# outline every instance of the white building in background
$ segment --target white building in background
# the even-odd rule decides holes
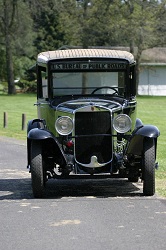
[[[149,95],[162,96],[166,96],[166,63],[141,63],[139,80],[138,93],[140,95]]]

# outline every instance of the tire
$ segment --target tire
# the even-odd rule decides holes
[[[143,161],[143,194],[146,196],[153,196],[155,192],[155,146],[154,139],[152,138],[145,138],[144,140],[144,144]]]
[[[35,198],[41,198],[43,197],[44,187],[44,178],[43,167],[42,150],[42,146],[40,141],[32,141],[31,150],[31,165],[30,163],[31,172],[32,188],[33,194]]]

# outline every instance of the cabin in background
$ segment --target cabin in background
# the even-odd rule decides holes
[[[140,72],[139,80],[138,93],[140,95],[148,95],[165,96],[166,94],[166,48],[161,47],[163,48],[156,48],[150,49],[143,51],[141,59]]]

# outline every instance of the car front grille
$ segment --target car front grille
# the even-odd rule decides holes
[[[88,164],[91,162],[91,158],[92,156],[96,156],[97,157],[100,164],[105,163],[110,161],[112,157],[112,149],[111,126],[111,115],[109,111],[97,111],[93,112],[76,112],[75,115],[75,155],[77,162],[84,164]]]

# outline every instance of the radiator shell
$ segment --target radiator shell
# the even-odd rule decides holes
[[[106,111],[84,112],[76,112],[75,115],[75,137],[76,135],[75,142],[75,158],[78,163],[83,164],[89,164],[92,156],[96,156],[98,160],[98,164],[99,162],[101,164],[110,162],[112,158],[112,147],[111,124],[111,114],[107,109]]]

